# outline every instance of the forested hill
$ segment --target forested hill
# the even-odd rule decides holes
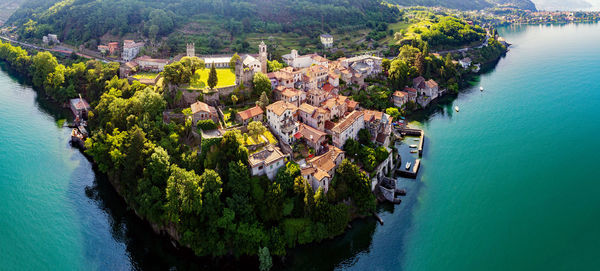
[[[203,0],[64,0],[60,1],[36,0],[29,0],[11,16],[7,23],[18,26],[22,38],[40,38],[47,33],[57,33],[60,39],[73,43],[80,43],[103,36],[108,33],[114,36],[122,36],[128,33],[137,33],[149,37],[158,37],[167,35],[179,27],[191,21],[197,22],[207,28],[223,28],[216,32],[229,31],[233,36],[237,33],[266,32],[272,33],[281,31],[289,32],[323,30],[343,26],[364,25],[369,22],[383,22],[397,19],[398,8],[382,4],[381,0]]]
[[[392,3],[396,3],[405,6],[421,5],[424,6],[439,6],[456,9],[467,10],[475,10],[489,8],[499,5],[506,5],[514,7],[521,9],[530,10],[536,10],[535,4],[530,0],[391,0]]]

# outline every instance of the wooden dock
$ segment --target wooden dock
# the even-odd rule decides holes
[[[419,138],[418,152],[420,157],[422,157],[424,146],[424,141],[425,135],[424,131],[420,129],[405,128],[401,130],[401,135],[404,136],[418,136]]]
[[[396,171],[398,175],[404,177],[409,178],[416,179],[420,166],[421,159],[417,159],[414,163],[409,170],[403,170],[402,167],[397,168]]]

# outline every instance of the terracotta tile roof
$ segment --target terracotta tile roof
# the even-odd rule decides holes
[[[315,54],[314,54],[310,56],[312,57],[311,58],[316,61],[321,62],[328,62],[329,60],[325,58]]]
[[[383,117],[383,112],[371,110],[364,110],[364,121],[370,121],[368,122],[377,121],[381,121],[381,120]]]
[[[308,160],[307,161],[308,164],[327,173],[337,166],[336,165],[335,162],[339,156],[344,154],[344,151],[334,146],[327,146],[329,150],[325,153],[321,155]]]
[[[324,73],[328,72],[326,67],[322,65],[315,65],[307,68],[307,72],[310,73]]]
[[[311,142],[314,144],[317,144],[319,140],[327,135],[326,133],[304,124],[301,124],[299,129],[299,133],[303,136],[302,137]]]
[[[331,98],[323,102],[322,101],[322,106],[328,108],[332,108],[340,105],[346,103],[347,97],[348,96],[338,95],[337,97]]]
[[[325,178],[331,178],[331,176],[326,172],[325,171],[318,168],[317,168],[316,172],[313,175],[313,176],[316,180],[321,181]]]
[[[312,95],[321,96],[319,95],[323,95],[326,93],[323,90],[319,89],[310,89],[308,92],[308,94]]]
[[[302,168],[301,171],[301,175],[311,175],[315,173],[317,169],[311,166],[311,167]]]
[[[146,44],[143,42],[136,43],[133,41],[129,41],[128,43],[124,43],[124,44],[123,48],[126,49],[140,47],[142,47]]]
[[[356,107],[357,107],[359,103],[353,100],[349,99],[347,99],[346,102],[348,108],[351,109],[356,109]]]
[[[407,87],[407,88],[404,89],[407,93],[410,92],[416,93],[418,91],[416,89]]]
[[[149,56],[145,55],[147,56],[143,56],[136,58],[136,62],[143,61],[149,62],[162,63],[167,63],[170,61],[167,59],[154,59]]]
[[[209,113],[215,110],[214,109],[213,107],[211,110],[211,106],[208,105],[208,104],[201,102],[198,101],[198,102],[191,104],[190,106],[193,114],[200,112],[205,112]]]
[[[237,115],[244,121],[255,117],[260,115],[264,113],[264,112],[261,107],[257,106],[253,107],[243,111],[238,112]]]
[[[276,102],[271,104],[266,107],[267,111],[270,111],[274,113],[278,116],[281,116],[286,110],[290,110],[294,113],[297,109],[297,108],[294,104],[284,101],[278,101]]]
[[[281,92],[281,95],[288,97],[300,96],[300,92],[298,90],[290,89],[292,88],[287,88]]]
[[[325,122],[324,126],[326,130],[331,130],[335,127],[335,123],[334,123],[329,120],[325,121]]]
[[[298,110],[300,110],[308,114],[313,114],[317,108],[307,103],[304,103],[299,106],[301,107],[298,107]]]
[[[314,117],[320,114],[326,114],[330,113],[330,110],[327,109],[322,107],[318,107],[314,113],[313,116]]]
[[[268,74],[268,77],[271,79],[284,80],[291,80],[293,79],[293,75],[291,73],[280,70],[280,71],[273,72]]]
[[[334,86],[329,83],[327,83],[323,85],[322,89],[327,92],[331,92],[334,88]]]
[[[408,93],[403,91],[395,91],[393,95],[394,96],[399,97],[403,97],[408,95]],[[416,90],[415,91],[416,93]]]
[[[425,82],[426,84],[429,88],[433,88],[438,87],[438,86],[437,82],[432,79],[429,80]]]
[[[248,160],[251,167],[255,167],[264,164],[265,167],[277,161],[286,157],[279,149],[269,145],[262,150],[256,153],[250,155]]]
[[[354,123],[362,116],[364,116],[364,113],[360,111],[354,111],[351,113],[345,118],[336,125],[332,130],[334,133],[338,133],[339,134],[343,132],[347,129]]]

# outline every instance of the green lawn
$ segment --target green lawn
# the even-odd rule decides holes
[[[248,135],[246,140],[245,145],[254,145],[259,144],[265,142],[263,138],[262,137],[258,137],[258,139],[254,138],[253,137]],[[278,142],[274,136],[268,131],[266,131],[263,135],[269,142],[269,143],[274,145],[278,143]]]
[[[234,71],[228,68],[223,69],[216,69],[217,73],[218,82],[216,88],[231,86],[235,85],[236,78]],[[189,88],[194,89],[202,89],[208,87],[207,84],[208,76],[211,68],[207,68],[196,71],[195,75],[192,76]]]
[[[142,72],[134,75],[131,77],[138,79],[155,79],[158,74],[159,73],[154,73]]]
[[[403,30],[406,30],[411,24],[407,22],[401,21],[389,25],[388,29],[389,29],[393,30],[394,34]],[[390,35],[392,36],[388,36],[382,40],[381,44],[394,44],[397,42],[394,38],[394,35]]]

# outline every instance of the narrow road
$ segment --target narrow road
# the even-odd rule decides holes
[[[490,38],[489,34],[484,41],[483,42],[483,43],[477,46],[475,46],[463,48],[456,49],[443,51],[434,52],[432,53],[436,53],[440,55],[444,55],[449,53],[466,52],[473,49],[479,49],[485,47],[488,42]]]
[[[67,54],[73,53],[74,51],[59,50],[50,48],[46,48],[40,47],[35,45],[14,40],[4,36],[0,36],[0,38],[10,42],[13,43],[19,44],[20,46],[25,47],[31,48],[36,50],[40,50],[54,52],[60,53]],[[104,59],[91,56],[76,52],[74,53],[79,56],[84,58],[97,60],[100,61],[107,63],[112,62],[116,62],[106,59]]]

